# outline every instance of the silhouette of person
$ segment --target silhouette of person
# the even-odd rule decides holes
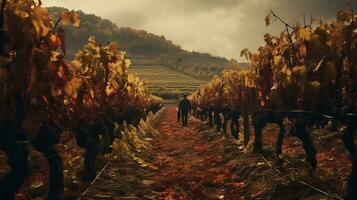
[[[178,116],[182,117],[181,118],[182,124],[183,126],[187,126],[188,116],[189,111],[190,113],[191,106],[190,102],[187,98],[187,95],[184,95],[183,99],[179,102],[179,111]]]

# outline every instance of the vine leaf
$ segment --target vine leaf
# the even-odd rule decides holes
[[[74,99],[76,99],[78,95],[78,90],[82,84],[82,80],[80,78],[76,78],[76,77],[71,80],[71,81],[66,84],[65,91],[66,94]]]
[[[73,11],[69,11],[61,13],[62,24],[64,25],[71,24],[75,27],[77,27],[77,29],[80,25],[80,15],[79,13],[72,10]]]
[[[265,22],[266,26],[269,26],[271,23],[272,16],[272,12],[270,12],[265,18]]]
[[[347,9],[342,9],[344,10],[340,10],[337,14],[337,20],[341,22],[351,22],[353,18],[353,14],[351,10]]]

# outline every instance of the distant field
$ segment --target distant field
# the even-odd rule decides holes
[[[166,67],[158,65],[154,65],[150,66],[144,65],[146,66],[133,66],[129,68],[129,72],[134,74],[140,77],[144,82],[147,87],[148,87],[152,94],[160,96],[166,99],[175,99],[184,94],[189,94],[193,92],[198,89],[202,85],[206,82],[199,80],[195,79],[189,76],[170,69]]]

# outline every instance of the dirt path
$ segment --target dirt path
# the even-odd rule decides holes
[[[191,118],[187,128],[181,126],[177,121],[175,107],[168,105],[159,115],[155,123],[158,133],[147,139],[151,146],[148,151],[138,152],[138,156],[144,160],[150,167],[140,167],[136,161],[120,161],[111,163],[94,185],[90,187],[83,199],[161,199],[165,200],[178,199],[285,199],[330,199],[323,195],[291,179],[292,173],[295,179],[302,180],[322,187],[325,191],[334,192],[340,189],[333,183],[340,180],[327,176],[324,171],[319,175],[312,176],[304,172],[300,154],[290,159],[290,163],[296,164],[298,168],[286,166],[276,172],[274,162],[266,163],[259,155],[250,153],[246,154],[239,150],[238,146],[234,143],[231,137],[210,129],[207,125]],[[261,154],[271,161],[274,157],[274,150],[268,147],[266,151]]]
[[[156,159],[153,163],[154,165],[159,167],[159,171],[152,179],[156,181],[152,184],[152,188],[157,198],[161,198],[186,199],[190,197],[202,197],[204,188],[200,187],[200,183],[204,181],[208,182],[212,181],[204,179],[221,179],[224,177],[214,177],[216,176],[220,176],[221,172],[216,170],[213,168],[222,161],[223,147],[223,143],[210,141],[208,138],[203,138],[202,132],[207,127],[199,127],[197,123],[191,121],[191,122],[188,128],[184,128],[179,124],[177,123],[176,112],[173,108],[168,108],[165,113],[164,120],[159,127],[160,137],[154,140],[152,152]],[[222,195],[212,190],[210,195]],[[207,171],[210,171],[210,177],[204,177]]]
[[[224,144],[221,137],[217,141],[217,135],[209,132],[207,126],[200,124],[199,122],[190,120],[189,127],[182,127],[177,121],[175,108],[170,106],[161,113],[160,120],[158,127],[159,134],[152,138],[151,144],[150,155],[146,155],[145,160],[152,165],[157,167],[157,170],[143,168],[139,166],[134,162],[118,163],[112,163],[103,175],[91,189],[85,198],[102,199],[200,199],[206,197],[210,199],[224,199],[224,191],[220,190],[217,186],[222,185],[226,178],[224,174],[225,169],[217,168],[221,163],[223,158]],[[205,132],[206,130],[207,134],[201,134]]]

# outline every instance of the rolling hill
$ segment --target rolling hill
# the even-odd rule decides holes
[[[69,26],[63,27],[66,31],[67,57],[72,58],[77,50],[81,48],[85,44],[90,36],[95,35],[98,41],[102,43],[106,43],[110,41],[117,41],[119,44],[121,49],[124,49],[128,53],[128,57],[132,59],[133,65],[148,66],[155,64],[163,65],[172,69],[186,74],[199,79],[207,80],[211,78],[216,74],[221,73],[224,69],[229,68],[236,67],[238,63],[234,60],[227,60],[226,58],[214,56],[207,53],[192,52],[183,49],[179,46],[168,40],[163,36],[158,36],[143,30],[137,30],[127,27],[119,27],[110,21],[111,20],[103,19],[93,14],[88,14],[78,11],[80,13],[81,23],[80,27],[76,29]],[[59,17],[59,13],[67,10],[68,9],[57,7],[49,7],[48,9],[55,22]],[[243,62],[241,65],[245,65]]]

